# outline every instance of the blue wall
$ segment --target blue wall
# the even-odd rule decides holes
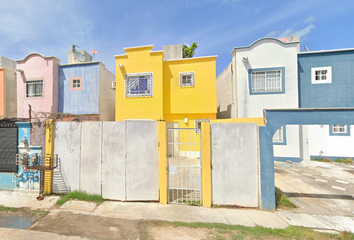
[[[88,64],[80,64],[59,66],[59,81],[58,112],[74,114],[99,114],[99,63],[90,63]],[[70,78],[73,77],[82,77],[82,91],[71,91],[70,86],[71,83]]]
[[[354,50],[349,51],[326,52],[320,53],[314,53],[298,54],[298,67],[299,89],[299,108],[317,108],[340,107],[354,107]],[[320,84],[311,84],[311,67],[325,67],[327,66],[332,66],[332,83]]]

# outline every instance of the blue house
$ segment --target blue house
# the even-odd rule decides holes
[[[354,108],[354,49],[340,49],[338,50],[333,50],[306,52],[298,53],[298,70],[299,92],[299,108]],[[354,137],[350,134],[354,132],[353,126],[342,124],[337,125],[320,125],[308,126],[307,134],[308,138],[308,149],[310,158],[316,157],[333,159],[342,158],[354,158]]]
[[[94,62],[90,61],[87,62],[73,61],[71,63],[69,55],[69,64],[59,65],[59,81],[58,104],[58,113],[78,114],[97,115],[101,121],[113,121],[115,116],[115,92],[112,88],[112,84],[115,80],[115,75],[105,68],[105,65],[98,61]]]

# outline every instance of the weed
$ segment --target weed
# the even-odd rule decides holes
[[[285,207],[292,208],[296,208],[297,206],[291,202],[288,198],[279,188],[275,188],[276,205],[277,208]]]
[[[353,163],[353,159],[347,158],[339,158],[335,160],[335,162],[340,163],[349,163],[349,164]]]
[[[89,194],[85,192],[75,191],[73,191],[61,197],[57,202],[58,205],[63,205],[67,200],[72,199],[82,200],[84,201],[95,202],[99,204],[105,201],[100,195],[94,194]]]

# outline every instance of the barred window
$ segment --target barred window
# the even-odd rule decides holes
[[[273,137],[273,142],[276,143],[283,143],[284,141],[283,134],[284,136],[283,131],[283,127],[282,127],[278,129],[275,133]]]
[[[347,126],[345,125],[332,125],[332,132],[335,133],[347,133]]]
[[[127,98],[138,97],[146,97],[153,96],[153,73],[136,73],[132,74],[125,74],[125,95]]]
[[[28,98],[39,97],[43,97],[43,80],[34,80],[32,81],[26,81],[26,97]]]
[[[191,87],[195,86],[194,76],[194,72],[181,72],[180,75],[180,87]]]
[[[272,70],[268,71],[253,71],[251,75],[252,80],[251,83],[252,92],[254,93],[265,92],[282,92],[282,70]]]

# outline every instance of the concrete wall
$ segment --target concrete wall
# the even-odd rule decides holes
[[[55,76],[57,67],[60,61],[60,60],[54,57],[44,57],[43,55],[36,53],[27,55],[23,60],[17,60],[17,68],[24,71],[21,73],[17,74],[17,105],[18,117],[24,117],[28,118],[29,114],[28,111],[29,109],[28,104],[32,105],[32,110],[34,113],[39,112],[57,112],[58,108],[57,103],[58,93],[59,92],[55,91],[57,82],[57,76]],[[30,80],[43,80],[43,97],[38,97],[26,98],[26,81]]]
[[[16,174],[12,173],[8,173],[2,172],[0,174],[0,190],[14,190],[16,187]]]
[[[354,107],[354,94],[353,96],[354,86],[353,82],[354,74],[354,50],[349,50],[345,51],[332,51],[298,53],[298,68],[299,82],[300,108],[317,108],[350,107]],[[316,67],[332,67],[332,83],[312,84],[311,79],[311,68]]]
[[[164,60],[178,59],[182,59],[183,57],[183,45],[181,44],[173,44],[175,45],[170,45],[162,46],[162,50],[164,51],[164,55],[163,60],[166,61]]]
[[[101,159],[102,127],[102,122],[82,122],[81,143],[81,148],[80,179],[80,190],[93,194],[101,195]]]
[[[99,65],[99,111],[100,117],[102,121],[114,121],[115,119],[115,90],[111,89],[112,87],[112,82],[115,81],[115,75],[112,73],[107,69],[105,67],[101,62]]]
[[[9,69],[13,71],[15,71],[16,67],[16,62],[12,60],[2,56],[0,56],[0,68],[4,68]]]
[[[126,200],[125,171],[126,168],[125,163],[125,122],[103,122],[103,140],[104,144],[102,144],[102,159],[106,160],[102,162],[102,197],[106,199]],[[132,164],[137,165],[136,162]]]
[[[258,207],[260,195],[259,192],[259,178],[258,143],[257,123],[211,123],[211,137],[212,181],[212,204],[238,205],[245,207]]]
[[[285,128],[285,134],[284,132],[283,137],[284,143],[280,144],[273,143],[273,147],[276,161],[285,161],[290,160],[296,162],[300,162],[300,142],[301,144],[300,137],[300,126],[296,125],[288,125],[283,127],[284,130]]]
[[[86,122],[82,123],[72,122],[59,122],[55,123],[54,147],[54,154],[58,154],[59,160],[59,167],[54,170],[53,185],[53,192],[63,193],[76,190],[85,191],[89,193],[102,195],[104,198],[118,200],[152,200],[157,201],[159,198],[158,192],[159,188],[159,177],[157,143],[157,122],[134,121],[132,122]]]
[[[99,114],[99,62],[92,62],[92,63],[78,64],[63,65],[59,66],[59,99],[58,112],[74,114]],[[82,77],[82,90],[71,90],[71,77]]]
[[[53,170],[53,193],[66,193],[71,191],[80,190],[80,170],[81,148],[81,123],[77,122],[55,122],[54,145],[54,154],[58,154],[59,159],[58,163],[59,167]]]
[[[68,62],[69,64],[74,63],[83,63],[77,59],[73,51],[69,51],[68,54]],[[92,61],[92,57],[89,53],[84,50],[76,50],[76,52],[78,52],[82,54],[83,55],[84,55],[85,60],[82,62],[90,62]]]
[[[311,157],[320,157],[339,158],[354,157],[354,137],[351,136],[354,131],[354,127],[352,124],[350,127],[350,135],[347,136],[338,136],[330,135],[330,128],[329,130],[330,125],[313,125],[308,127],[308,135],[309,149],[309,153]]]
[[[230,62],[226,68],[221,72],[217,78],[217,117],[218,119],[235,118],[236,116],[236,105],[234,100],[234,96],[236,94],[233,90],[233,84],[234,86],[232,75],[232,63]]]

